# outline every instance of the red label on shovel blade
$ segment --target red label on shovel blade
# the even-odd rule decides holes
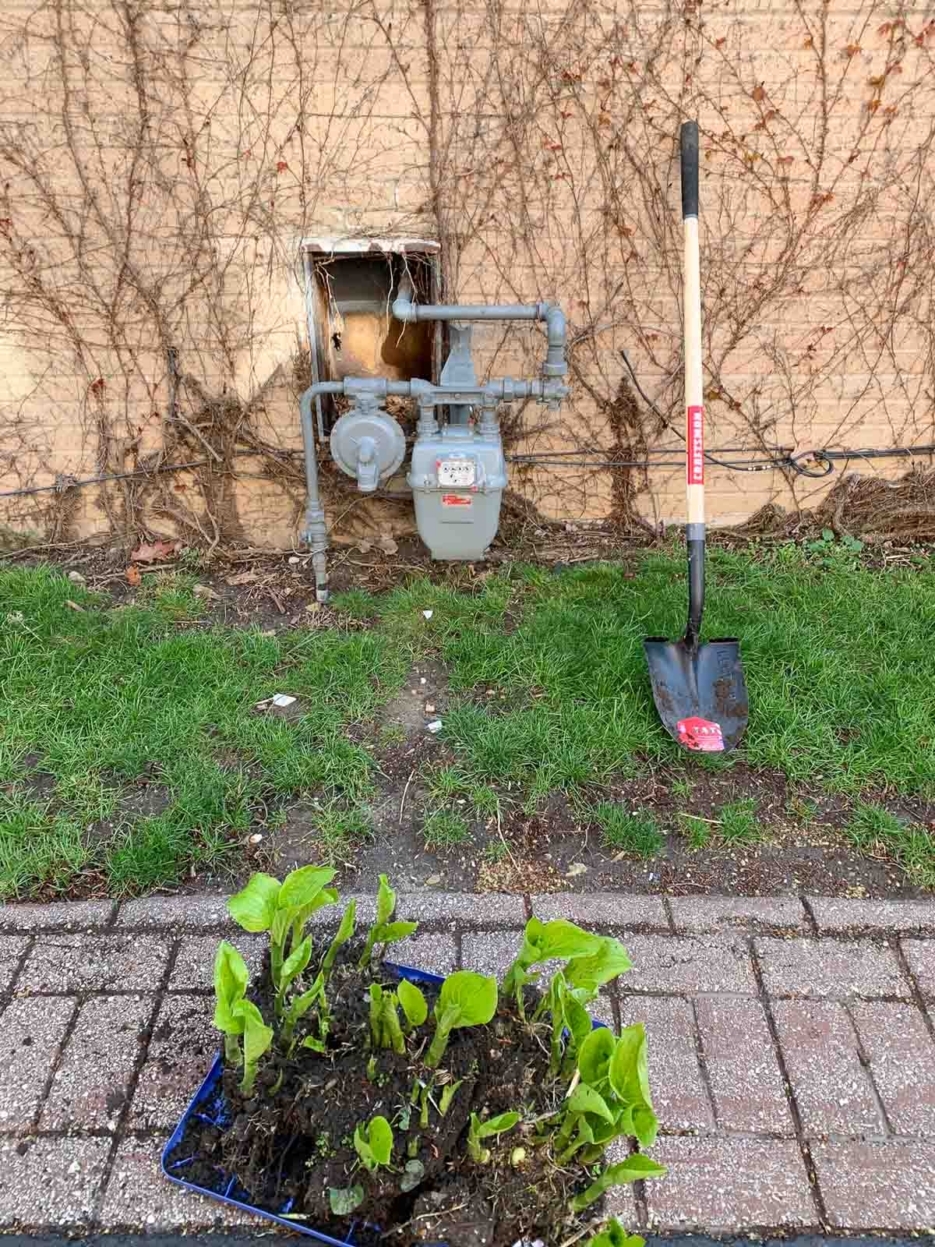
[[[688,406],[687,411],[687,485],[704,485],[704,461],[703,422],[704,408],[700,406]]]
[[[694,751],[717,752],[725,750],[721,727],[718,723],[706,720],[700,717],[691,717],[678,721],[676,725],[679,743]]]

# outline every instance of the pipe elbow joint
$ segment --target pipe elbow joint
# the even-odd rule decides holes
[[[545,315],[548,346],[546,360],[542,367],[543,375],[549,377],[564,377],[568,371],[565,354],[567,331],[566,319],[561,307],[555,304],[549,304]]]

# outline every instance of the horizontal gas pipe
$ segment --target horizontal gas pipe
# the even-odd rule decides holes
[[[403,323],[414,323],[422,321],[488,321],[519,320],[544,322],[547,327],[548,356],[541,369],[545,376],[563,376],[568,372],[565,358],[566,336],[566,323],[564,314],[559,306],[546,302],[532,304],[490,305],[422,305],[412,301],[412,285],[406,278],[400,282],[399,294],[392,306],[393,317]]]

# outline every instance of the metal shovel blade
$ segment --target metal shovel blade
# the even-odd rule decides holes
[[[647,638],[644,643],[655,704],[664,726],[677,742],[692,751],[717,752],[733,749],[742,737],[748,718],[748,697],[737,639],[715,639],[692,647],[684,640],[671,642],[663,638]]]

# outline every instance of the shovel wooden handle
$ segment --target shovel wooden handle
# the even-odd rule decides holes
[[[704,433],[699,226],[699,132],[697,122],[689,121],[682,124],[680,134],[681,186],[684,250],[683,297],[686,430],[687,543],[689,560],[689,615],[686,638],[689,644],[696,644],[700,631],[704,600],[705,513],[704,504]]]

